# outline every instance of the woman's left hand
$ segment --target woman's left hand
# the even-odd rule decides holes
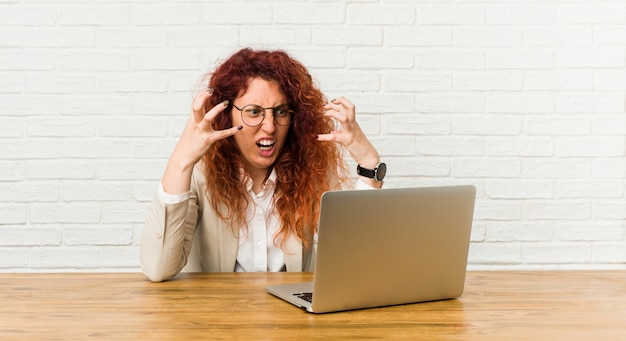
[[[318,141],[329,141],[338,143],[346,147],[353,160],[363,167],[372,169],[378,165],[380,161],[379,154],[363,132],[357,122],[355,116],[355,105],[342,96],[333,100],[324,106],[325,115],[333,118],[341,124],[341,130],[335,130],[329,133],[318,135]],[[375,187],[380,187],[381,184],[370,179],[366,181]]]

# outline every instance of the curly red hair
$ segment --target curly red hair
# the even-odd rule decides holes
[[[215,71],[207,75],[213,93],[206,105],[205,112],[224,100],[232,100],[245,93],[250,80],[259,77],[269,81],[276,81],[295,114],[280,155],[273,166],[277,176],[274,204],[280,218],[281,226],[274,240],[283,246],[289,235],[296,235],[307,248],[311,246],[312,236],[317,231],[321,196],[324,192],[333,189],[345,182],[348,177],[341,151],[336,144],[316,141],[317,134],[335,130],[331,119],[324,116],[323,106],[328,101],[317,87],[305,66],[284,51],[253,50],[245,47],[220,64]],[[222,219],[230,221],[234,232],[238,231],[237,225],[247,229],[245,216],[248,203],[248,195],[244,184],[241,180],[241,172],[245,162],[236,145],[234,139],[230,137],[213,144],[203,158],[205,165],[206,188],[212,206]],[[231,113],[232,103],[214,120],[214,129],[226,129],[232,127]]]

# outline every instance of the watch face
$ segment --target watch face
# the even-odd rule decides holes
[[[377,168],[376,175],[376,180],[378,181],[382,181],[384,178],[386,174],[386,164],[384,163],[380,163]]]

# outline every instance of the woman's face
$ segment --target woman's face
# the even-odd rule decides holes
[[[233,106],[231,114],[233,126],[242,125],[243,129],[234,136],[236,144],[246,162],[246,171],[253,178],[266,176],[268,168],[274,164],[284,145],[290,126],[279,125],[274,121],[275,110],[265,109],[265,115],[261,124],[253,127],[246,125],[242,119],[242,112]],[[278,106],[288,104],[285,96],[280,90],[277,81],[268,81],[261,78],[252,78],[246,92],[241,96],[234,99],[232,104],[241,109],[248,105],[254,104],[264,108],[274,108]]]

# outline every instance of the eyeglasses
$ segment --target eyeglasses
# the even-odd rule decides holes
[[[248,126],[253,127],[261,125],[265,117],[265,111],[268,109],[272,109],[274,122],[278,125],[287,126],[291,124],[293,117],[293,112],[289,109],[287,105],[281,105],[274,107],[265,108],[255,104],[246,105],[242,108],[237,107],[233,103],[233,107],[240,111],[243,122]]]

